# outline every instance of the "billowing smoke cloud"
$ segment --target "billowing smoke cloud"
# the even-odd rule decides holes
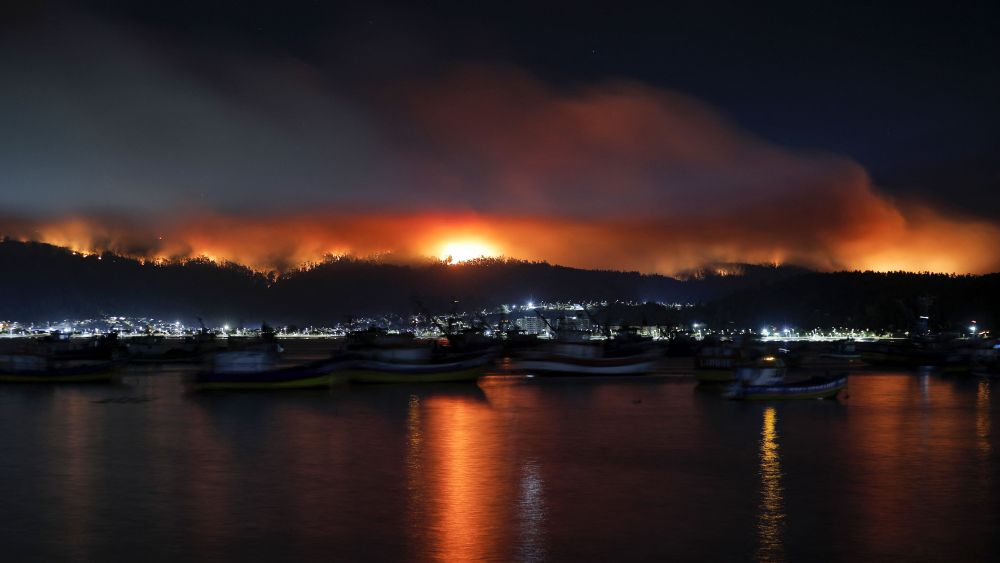
[[[15,87],[0,90],[0,111],[9,127],[0,140],[0,188],[4,193],[0,234],[92,251],[105,249],[155,259],[177,259],[204,255],[266,269],[284,269],[331,254],[445,256],[456,243],[488,253],[581,266],[671,273],[715,262],[790,262],[823,269],[861,268],[979,272],[1000,270],[1000,229],[995,224],[949,216],[913,202],[893,202],[878,193],[863,168],[844,156],[787,150],[764,141],[726,121],[715,109],[682,94],[622,80],[558,89],[517,68],[473,64],[435,76],[407,77],[390,86],[340,84],[328,70],[294,61],[253,59],[233,53],[169,51],[130,28],[74,22],[71,33],[56,26],[45,49],[25,51],[26,38],[9,38],[0,50],[0,70]]]
[[[339,195],[386,185],[382,175],[389,161],[366,108],[343,99],[334,80],[313,67],[289,58],[251,58],[223,50],[202,51],[150,31],[120,23],[98,22],[75,15],[0,36],[0,72],[4,77],[4,88],[0,88],[0,118],[4,124],[0,142],[0,187],[3,191],[3,211],[34,213],[74,213],[82,209],[121,212],[179,213],[210,209],[271,209],[340,201]]]

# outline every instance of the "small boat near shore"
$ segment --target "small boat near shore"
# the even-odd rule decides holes
[[[735,381],[724,391],[723,396],[733,400],[794,400],[835,398],[847,385],[847,375],[828,376],[815,376],[791,382],[786,381],[787,370],[783,361],[773,356],[766,356],[756,361],[754,365],[741,367],[735,370]]]
[[[24,355],[2,355],[0,359],[0,382],[13,383],[104,383],[112,381],[122,366],[121,361],[58,361],[44,356]]]
[[[835,398],[842,390],[846,389],[848,377],[846,375],[832,378],[817,377],[792,383],[778,383],[766,385],[749,385],[741,383],[734,383],[723,393],[726,398],[737,400],[781,400],[804,399],[822,399]]]
[[[325,388],[337,383],[346,383],[347,379],[342,370],[344,362],[328,359],[293,366],[277,367],[273,355],[260,351],[222,352],[215,355],[209,368],[196,374],[193,381],[194,390],[245,390]]]

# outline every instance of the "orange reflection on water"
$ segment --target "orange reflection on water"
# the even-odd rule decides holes
[[[68,397],[56,402],[52,414],[61,420],[70,422],[65,424],[62,439],[64,476],[58,481],[63,488],[59,494],[64,503],[64,518],[68,540],[78,553],[86,553],[88,537],[91,533],[90,514],[96,509],[93,504],[95,500],[94,489],[98,470],[95,466],[95,461],[101,457],[94,452],[101,449],[99,427],[103,421],[103,411],[87,403],[83,397]]]
[[[978,383],[976,406],[976,415],[977,443],[982,457],[988,460],[991,451],[990,438],[991,415],[990,410],[990,386],[989,381],[983,380]]]
[[[978,384],[976,402],[976,427],[977,447],[979,455],[980,479],[980,486],[984,493],[982,497],[989,498],[986,492],[991,484],[993,472],[991,461],[992,448],[990,441],[991,420],[990,381],[981,379]]]
[[[475,434],[483,429],[476,429],[477,413],[466,401],[453,401],[443,416],[432,419],[435,434],[441,437],[439,454],[441,478],[439,496],[442,503],[438,517],[439,529],[443,532],[436,537],[442,559],[450,561],[461,560],[483,560],[493,552],[495,538],[489,533],[489,512],[482,510],[489,499],[491,489],[487,481],[482,488],[478,483],[484,459]]]
[[[409,498],[408,507],[408,520],[410,524],[408,528],[411,543],[415,552],[421,539],[417,523],[423,520],[424,497],[423,490],[423,437],[420,398],[416,395],[411,395],[408,400],[407,421],[407,446],[406,463],[407,489]]]
[[[226,536],[230,519],[233,497],[235,493],[233,479],[237,468],[229,443],[216,433],[210,413],[201,409],[193,409],[187,437],[191,453],[189,474],[198,476],[189,480],[193,525],[191,529],[194,541],[203,553],[217,554],[228,546],[229,540]]]
[[[972,424],[969,397],[956,381],[934,377],[916,377],[894,374],[872,374],[852,380],[852,392],[848,414],[848,431],[839,436],[845,443],[842,451],[851,470],[844,480],[852,489],[865,491],[864,500],[848,507],[851,526],[856,526],[867,550],[878,558],[907,558],[901,554],[916,554],[919,543],[936,537],[937,541],[947,541],[945,528],[938,527],[913,528],[910,513],[914,510],[945,514],[954,511],[954,498],[962,493],[962,488],[973,485],[967,475],[969,447],[974,447],[970,430]]]
[[[329,534],[330,527],[344,524],[329,515],[329,492],[331,484],[327,477],[332,467],[336,467],[337,461],[348,457],[348,432],[342,426],[331,422],[331,418],[325,411],[310,409],[308,404],[301,404],[290,401],[277,406],[268,422],[266,440],[288,446],[281,449],[291,486],[281,488],[284,494],[271,496],[276,507],[288,501],[289,507],[283,524],[296,531],[293,538],[299,548],[305,550],[315,542]],[[267,520],[261,522],[262,527],[268,525]]]
[[[921,447],[920,432],[924,421],[911,415],[924,400],[925,392],[917,378],[902,376],[872,376],[858,381],[862,388],[853,391],[849,421],[851,448],[847,449],[848,455],[856,456],[855,462],[860,483],[869,494],[866,502],[855,505],[861,529],[878,530],[864,537],[870,542],[869,548],[884,554],[896,552],[906,545],[908,531],[901,525],[900,506],[907,501],[908,490],[897,477],[907,465],[916,461],[914,450]]]
[[[445,561],[472,561],[503,558],[501,550],[509,544],[503,536],[504,523],[509,519],[509,483],[503,463],[506,458],[494,416],[488,405],[453,396],[433,396],[420,400],[411,396],[408,414],[408,479],[410,483],[411,517],[423,516],[427,522],[410,522],[411,527],[420,528],[427,526],[433,559]]]
[[[781,483],[781,473],[779,449],[777,441],[778,435],[776,429],[777,417],[775,407],[767,407],[764,412],[760,449],[761,502],[757,525],[759,541],[757,561],[780,561],[784,559],[783,544],[783,531],[785,516],[783,508],[783,491]]]

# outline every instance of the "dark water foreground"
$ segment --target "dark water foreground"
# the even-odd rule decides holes
[[[136,374],[113,387],[0,386],[0,555],[6,561],[331,560],[818,560],[983,560],[1000,558],[1000,470],[994,416],[1000,392],[979,381],[897,374],[852,376],[847,402],[733,403],[696,389],[693,383],[660,379],[549,381],[493,378],[474,386],[342,388],[327,392],[195,396],[183,394],[179,373]]]

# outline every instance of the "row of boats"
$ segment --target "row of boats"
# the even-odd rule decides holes
[[[969,374],[993,378],[1000,373],[1000,341],[978,338],[938,339],[931,337],[922,338],[859,342],[847,340],[833,343],[783,343],[766,345],[760,342],[716,343],[702,347],[697,354],[696,363],[699,381],[726,381],[732,378],[732,370],[737,366],[751,364],[762,355],[778,355],[790,369],[819,371],[827,370],[854,371],[864,369],[909,369],[930,367],[947,374]]]
[[[127,363],[171,363],[200,361],[203,366],[192,379],[196,389],[267,389],[323,387],[340,383],[417,383],[474,381],[504,357],[507,371],[549,375],[639,375],[651,372],[663,351],[650,340],[626,338],[601,341],[564,334],[556,341],[540,343],[536,340],[515,350],[505,349],[495,340],[471,334],[462,334],[435,341],[417,340],[411,335],[363,331],[345,340],[325,358],[291,365],[282,360],[282,344],[269,331],[254,339],[216,339],[210,335],[180,339],[157,337],[130,339],[127,346],[120,345],[114,335],[84,340],[57,336],[23,341],[17,350],[0,354],[0,382],[85,382],[109,380]]]
[[[503,348],[497,340],[470,333],[453,335],[438,341],[419,341],[411,335],[388,334],[373,330],[352,334],[325,358],[292,364],[283,360],[281,342],[266,330],[261,337],[220,339],[204,334],[182,339],[158,337],[131,339],[125,347],[113,335],[72,341],[61,336],[27,340],[16,350],[0,351],[0,382],[79,382],[110,381],[127,362],[201,362],[202,368],[193,376],[191,384],[198,390],[252,389],[296,389],[322,387],[346,383],[421,383],[474,381],[488,371],[537,375],[610,376],[650,374],[659,368],[664,355],[678,352],[628,332],[611,339],[595,340],[585,331],[563,331],[552,341],[526,340]],[[710,343],[697,350],[692,371],[698,382],[724,388],[724,395],[735,400],[808,399],[836,397],[846,389],[848,373],[871,365],[864,351],[851,342],[841,342],[826,349],[792,350],[756,344]],[[998,372],[990,363],[977,363],[983,370],[970,372],[989,377]],[[973,356],[980,362],[989,356],[977,351]]]
[[[242,349],[219,351],[209,356],[203,368],[194,375],[191,383],[196,390],[296,389],[319,388],[348,383],[370,384],[431,383],[474,381],[497,365],[501,350],[496,346],[471,346],[462,348],[401,338],[380,338],[376,342],[348,346],[323,359],[291,365],[281,364],[281,348],[277,342],[264,340]],[[540,375],[603,376],[642,375],[653,371],[662,357],[662,349],[636,342],[626,346],[582,340],[577,342],[558,341],[506,357],[503,366],[506,371]],[[122,360],[99,361],[82,359],[62,360],[21,354],[0,356],[0,382],[80,382],[109,381],[124,364]],[[733,382],[740,382],[726,394],[733,399],[801,398],[803,392],[784,383],[784,365],[776,358],[764,357],[753,366],[739,366],[732,370]],[[808,394],[817,397],[833,396],[846,383],[845,379],[832,382],[816,382]]]
[[[700,348],[695,360],[695,379],[704,385],[725,387],[724,395],[731,398],[754,399],[779,399],[784,398],[809,399],[837,397],[846,391],[848,373],[866,369],[931,367],[952,375],[964,374],[985,378],[1000,378],[1000,343],[982,339],[956,339],[937,341],[931,338],[883,342],[863,342],[843,341],[819,346],[777,347],[759,342],[741,343],[716,343]]]
[[[505,350],[496,340],[468,333],[433,341],[422,341],[405,334],[387,334],[371,331],[356,334],[328,358],[305,364],[285,367],[272,367],[276,360],[270,350],[247,350],[214,354],[211,367],[195,375],[195,386],[200,389],[255,389],[285,387],[311,387],[345,383],[376,384],[417,383],[445,383],[473,381],[502,364],[505,372],[555,376],[562,375],[640,375],[652,372],[663,352],[648,339],[598,341],[564,333],[555,341]],[[253,366],[245,363],[253,357]]]

